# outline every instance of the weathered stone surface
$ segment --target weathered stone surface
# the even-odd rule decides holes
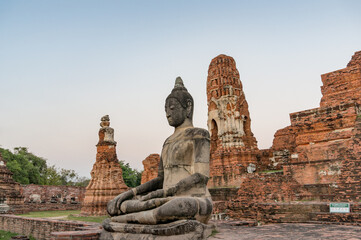
[[[205,239],[211,234],[213,229],[215,229],[215,225],[206,225],[198,221],[192,220],[180,220],[175,222],[163,224],[153,225],[149,225],[116,223],[108,221],[107,223],[109,227],[109,231],[103,231],[100,238],[102,240],[115,239],[113,240],[124,239],[144,240],[177,239],[181,240],[186,239],[192,240],[195,239]]]
[[[82,206],[81,214],[86,215],[106,215],[107,213],[106,209],[108,201],[112,199],[121,193],[127,190],[128,188],[125,184],[122,175],[122,171],[116,153],[116,143],[114,140],[114,130],[109,127],[109,116],[102,117],[101,128],[99,131],[99,141],[97,145],[97,150],[96,161],[91,172],[91,180],[86,189],[85,196]]]
[[[11,213],[23,213],[29,211],[24,206],[24,197],[22,194],[22,190],[20,184],[16,182],[12,179],[12,175],[13,175],[10,171],[6,166],[6,161],[2,157],[1,152],[0,155],[0,203],[8,204],[7,205],[11,208],[6,212]]]
[[[207,85],[208,119],[208,128],[211,134],[210,180],[208,186],[211,187],[227,187],[238,186],[240,183],[240,175],[245,172],[250,163],[256,163],[256,158],[257,142],[251,130],[251,121],[247,103],[238,71],[235,62],[233,58],[225,55],[219,55],[211,61],[208,72]]]
[[[142,161],[144,167],[144,171],[142,173],[141,184],[142,184],[151,180],[157,177],[158,175],[158,168],[160,160],[160,158],[159,154],[150,154],[146,159]]]
[[[0,214],[0,229],[2,230],[20,234],[22,235],[31,236],[38,240],[66,240],[64,239],[71,240],[69,239],[78,240],[98,240],[100,233],[100,224],[96,223],[83,222],[79,221],[71,221],[51,219],[37,218],[31,218],[22,216],[14,215]],[[70,231],[72,232],[59,233],[51,234],[54,232],[58,232],[61,231]],[[90,232],[91,230],[93,234],[86,234]],[[82,231],[85,229],[90,229],[87,231]],[[73,234],[75,230],[77,234]],[[92,235],[95,237],[90,237]]]

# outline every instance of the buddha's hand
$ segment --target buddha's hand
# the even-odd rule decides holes
[[[115,216],[123,214],[120,209],[121,204],[126,200],[131,199],[135,195],[133,191],[131,190],[129,190],[120,194],[116,197],[108,202],[107,207],[107,211],[110,216]]]
[[[144,196],[139,200],[144,201],[145,201],[155,198],[161,198],[166,197],[165,192],[163,189],[159,189],[155,191],[153,191]]]

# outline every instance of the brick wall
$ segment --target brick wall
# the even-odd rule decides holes
[[[86,235],[91,233],[88,231],[93,231],[93,235],[100,231],[100,225],[96,224],[81,222],[73,221],[53,220],[37,218],[28,218],[19,216],[11,215],[0,215],[0,230],[8,231],[28,236],[32,235],[34,237],[39,240],[46,239],[62,239],[60,238],[56,238],[57,234],[56,234],[51,238],[51,232],[83,230],[87,232],[83,233]],[[76,238],[79,239],[88,239],[86,238]],[[81,232],[76,232],[80,235],[81,235]],[[72,239],[70,238],[63,238],[66,239]]]
[[[80,210],[81,208],[81,203],[74,204],[68,203],[65,204],[61,203],[24,203],[23,205],[27,210],[31,212],[36,211],[55,211],[60,210],[58,211],[71,210]]]
[[[70,203],[72,198],[74,198],[76,202],[80,203],[81,202],[83,201],[85,192],[85,187],[63,186],[56,186],[40,185],[31,184],[27,185],[22,185],[22,190],[25,200],[23,201],[28,202],[32,199],[36,199],[39,195],[40,201],[44,202],[48,202],[47,203],[51,201],[52,197],[55,197],[58,202],[62,202],[64,198],[67,200],[67,203]]]
[[[245,204],[239,201],[221,201],[219,202],[215,202],[213,212],[216,213],[224,213],[232,219],[236,219],[247,220],[251,219],[266,223],[288,223],[292,222],[305,223],[312,223],[316,222],[325,223],[335,223],[353,225],[361,225],[361,203],[351,203],[350,208],[350,213],[329,213],[329,204],[322,202],[284,202],[262,203],[255,203]]]

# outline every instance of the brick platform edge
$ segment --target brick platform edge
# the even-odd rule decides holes
[[[289,202],[267,203],[253,203],[247,204],[236,201],[215,201],[214,206],[213,213],[223,213],[232,219],[241,220],[252,220],[265,223],[312,223],[331,224],[354,225],[361,226],[361,203],[357,202],[350,202],[350,213],[329,213],[329,202]]]
[[[44,211],[67,210],[80,210],[81,208],[81,204],[79,203],[75,204],[67,203],[66,204],[60,203],[24,203],[25,208],[29,210],[30,212],[35,211]]]
[[[66,240],[70,239],[85,240],[93,240],[98,239],[101,231],[101,226],[97,223],[90,223],[75,221],[53,220],[41,218],[30,218],[13,215],[0,214],[0,229],[6,231],[17,233],[23,235],[30,236],[30,235],[39,240]]]

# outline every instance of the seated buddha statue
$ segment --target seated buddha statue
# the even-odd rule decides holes
[[[207,130],[193,127],[192,119],[194,106],[192,97],[184,86],[182,80],[179,76],[176,80],[174,88],[166,100],[165,105],[165,110],[167,119],[170,126],[174,127],[174,133],[165,140],[162,151],[158,172],[158,177],[119,195],[109,202],[106,209],[111,217],[108,222],[103,224],[105,229],[110,227],[109,223],[132,223],[152,225],[173,222],[179,220],[197,220],[202,223],[207,223],[211,215],[212,209],[212,203],[207,186],[209,175],[210,137]]]

